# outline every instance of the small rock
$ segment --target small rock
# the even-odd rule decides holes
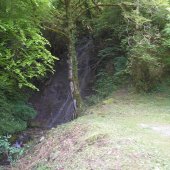
[[[46,137],[42,136],[39,141],[42,142],[45,138]]]

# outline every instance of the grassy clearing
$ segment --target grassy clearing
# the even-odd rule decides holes
[[[95,106],[89,108],[85,116],[83,116],[73,122],[60,126],[57,128],[50,131],[47,137],[23,158],[18,163],[14,169],[53,170],[170,170],[170,155],[169,151],[170,145],[170,136],[164,134],[163,131],[169,131],[170,125],[170,98],[164,95],[147,95],[143,96],[129,93],[120,90],[111,97]],[[158,128],[167,127],[162,131],[156,131],[152,128],[153,126]]]

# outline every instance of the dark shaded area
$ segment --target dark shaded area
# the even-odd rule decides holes
[[[34,107],[38,113],[37,117],[31,123],[32,126],[42,127],[46,127],[50,128],[55,126],[59,124],[65,123],[72,120],[73,114],[74,113],[73,100],[72,100],[69,87],[68,74],[67,53],[65,49],[60,47],[60,57],[59,55],[60,60],[56,62],[55,70],[54,74],[50,76],[50,78],[41,85],[40,84],[41,90],[32,96],[30,100]],[[77,49],[77,53],[79,65],[79,75],[81,94],[83,98],[89,95],[91,90],[92,84],[94,79],[94,75],[92,70],[90,66],[92,62],[95,55],[94,51],[94,47],[92,38],[86,37],[78,41]],[[56,55],[55,46],[56,46],[55,42],[52,46],[52,53]],[[56,37],[53,35],[52,39]],[[52,41],[56,42],[55,40]]]

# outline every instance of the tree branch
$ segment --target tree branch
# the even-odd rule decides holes
[[[48,27],[49,26],[43,26],[44,28],[52,31],[57,33],[58,34],[63,36],[68,40],[69,39],[67,34],[60,30],[60,29]]]
[[[96,4],[95,2],[95,6],[89,7],[91,8],[87,8],[90,10],[91,9],[102,7],[112,7],[117,6],[121,8],[123,7],[121,6],[135,6],[135,5],[131,3],[127,3],[123,2],[122,3],[114,4]],[[81,15],[85,14],[83,13],[87,11],[87,9],[83,11],[75,18],[75,22]]]

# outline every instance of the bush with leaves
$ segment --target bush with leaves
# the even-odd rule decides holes
[[[170,13],[170,8],[167,8],[168,14],[166,16],[167,21],[163,30],[162,31],[162,45],[160,49],[160,53],[163,63],[165,66],[164,70],[167,74],[165,75],[169,75],[170,71],[170,54],[169,56],[170,52],[170,16],[169,11]]]
[[[102,12],[99,16],[95,21],[95,34],[102,50],[100,50],[99,55],[102,53],[103,58],[110,60],[122,55],[126,57],[128,61],[127,67],[124,68],[126,73],[128,73],[132,80],[134,85],[138,91],[151,91],[158,84],[165,73],[169,72],[169,65],[170,61],[169,52],[169,9],[170,5],[168,0],[164,1],[156,0],[152,0],[148,2],[147,0],[143,0],[117,1],[113,1],[110,2],[118,5],[111,6],[113,5],[103,7]],[[105,60],[102,58],[101,66],[105,64]],[[114,50],[115,47],[120,50]]]
[[[1,98],[0,99],[0,118],[1,116],[0,123],[0,135],[6,134],[10,134],[24,130],[27,126],[27,122],[31,119],[35,117],[36,113],[36,112],[32,107],[27,104],[27,101],[28,95],[25,94],[18,90],[12,86],[11,92],[10,90],[9,92],[10,87],[7,88],[5,85],[3,89],[2,86],[2,81],[1,83],[0,90],[0,94]]]
[[[154,89],[161,80],[165,71],[164,68],[165,65],[162,59],[165,54],[165,50],[163,53],[164,46],[161,41],[163,36],[162,31],[165,28],[167,20],[165,19],[168,12],[167,8],[169,7],[169,2],[167,1],[151,0],[148,4],[148,1],[144,0],[138,1],[136,0],[132,2],[133,6],[127,8],[123,8],[123,16],[127,24],[127,38],[123,39],[122,43],[123,43],[125,48],[127,48],[128,53],[127,53],[129,60],[128,68],[127,69],[132,77],[133,83],[138,91],[150,91]]]
[[[100,71],[99,75],[98,73],[98,78],[95,84],[95,90],[100,97],[104,98],[106,97],[113,92],[116,88],[116,85],[115,87],[113,76],[110,75],[104,71]]]
[[[4,158],[8,159],[5,161],[10,161],[8,162],[12,163],[18,159],[24,152],[24,148],[19,148],[12,146],[11,145],[9,141],[9,140],[11,136],[0,136],[0,159],[6,159]]]
[[[45,75],[47,71],[52,71],[55,58],[50,53],[45,47],[49,44],[47,40],[42,36],[41,29],[41,24],[43,16],[46,18],[45,13],[46,15],[49,8],[49,2],[45,1],[39,1],[41,0],[36,1],[32,0],[30,1],[26,0],[16,0],[10,1],[2,0],[0,3],[0,41],[1,39],[0,48],[0,75],[5,75],[6,80],[9,81],[12,79],[16,81],[20,88],[21,87],[26,86],[32,88],[36,88],[31,82],[31,80],[37,78],[41,77]],[[41,8],[45,9],[45,11],[41,11]]]
[[[56,58],[47,50],[49,43],[43,36],[42,33],[43,28],[42,26],[43,22],[50,20],[51,17],[50,12],[52,9],[51,1],[47,0],[1,0],[0,3],[0,96],[1,94],[0,103],[0,134],[14,133],[23,130],[27,127],[27,122],[36,115],[35,111],[32,107],[27,104],[28,98],[24,90],[28,88],[31,89],[37,89],[34,83],[33,84],[34,80],[39,79],[45,76],[47,72],[53,72],[53,66]]]

